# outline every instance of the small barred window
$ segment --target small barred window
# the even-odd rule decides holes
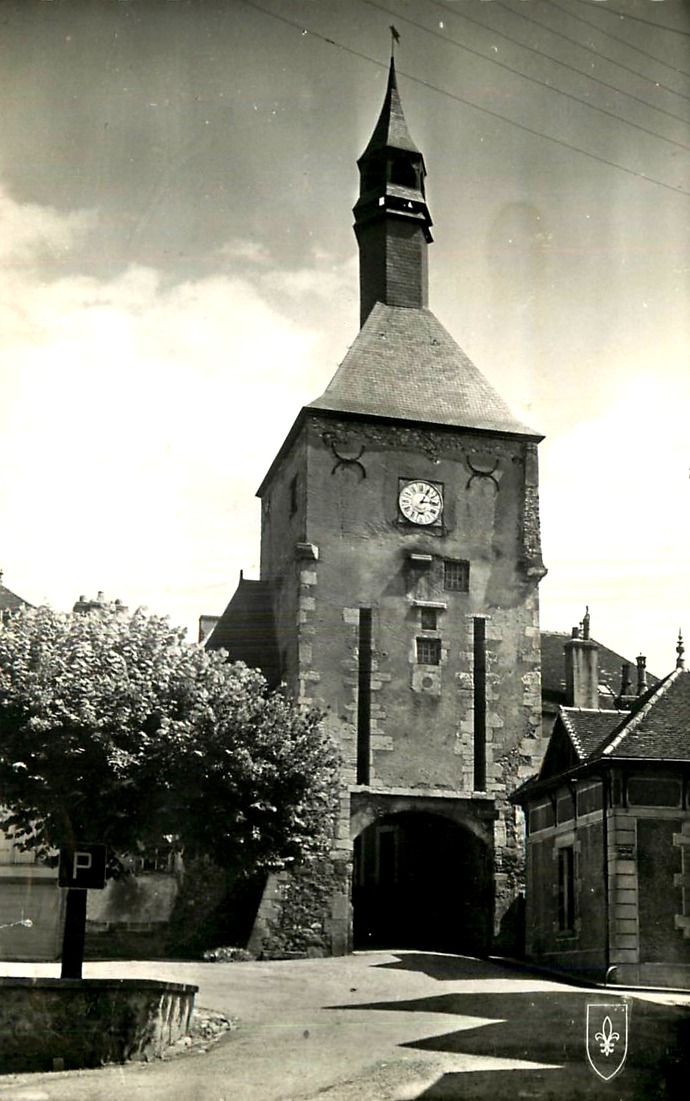
[[[444,562],[444,588],[449,591],[469,592],[469,561],[446,559]]]
[[[418,638],[416,643],[417,647],[417,664],[440,665],[441,649],[441,643],[440,639],[428,638]]]

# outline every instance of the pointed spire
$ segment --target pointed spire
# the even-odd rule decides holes
[[[677,657],[676,664],[676,668],[681,669],[685,668],[684,654],[685,650],[681,629],[679,627],[678,639],[676,649]]]
[[[419,151],[410,134],[404,114],[398,88],[394,57],[391,56],[387,89],[382,108],[371,138],[362,156],[360,161],[373,153],[387,149],[400,149],[420,155]]]

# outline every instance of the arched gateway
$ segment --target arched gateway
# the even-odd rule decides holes
[[[488,952],[491,937],[494,901],[491,848],[485,839],[445,815],[422,810],[410,810],[382,815],[355,836],[352,893],[353,919],[353,943],[355,948],[410,948],[478,955]]]

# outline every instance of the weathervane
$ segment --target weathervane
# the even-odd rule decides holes
[[[400,40],[400,35],[395,26],[391,25],[389,27],[391,34],[391,58],[393,59],[395,55],[395,46]]]

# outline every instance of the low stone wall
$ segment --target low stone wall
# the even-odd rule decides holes
[[[100,979],[77,980],[17,978],[0,978],[0,1073],[55,1070],[98,1067],[105,1063],[160,1057],[168,1047],[187,1033],[197,987],[154,980]]]

